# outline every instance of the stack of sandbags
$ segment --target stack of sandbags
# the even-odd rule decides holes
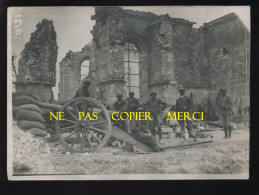
[[[39,102],[38,104],[37,99],[30,95],[22,94],[24,93],[20,94],[20,92],[18,96],[17,93],[13,93],[13,106],[15,107],[20,106],[26,104],[33,104],[39,106]]]
[[[36,99],[32,95],[25,93],[21,93],[17,95],[17,93],[14,93],[13,98],[13,118],[17,120],[17,124],[19,127],[21,129],[32,134],[33,135],[42,137],[48,135],[48,134],[45,130],[45,121],[42,116],[40,108],[38,107],[38,103]]]

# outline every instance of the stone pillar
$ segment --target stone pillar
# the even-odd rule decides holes
[[[158,94],[158,98],[160,98],[169,103],[176,92],[176,84],[174,72],[174,62],[172,42],[172,31],[173,27],[169,19],[165,16],[159,23],[153,25],[153,26],[149,27],[148,32],[151,40],[150,47],[150,64],[151,66],[149,87],[150,91],[154,91]]]
[[[92,32],[92,34],[97,45],[97,49],[98,55],[94,58],[98,58],[96,63],[96,87],[99,91],[97,97],[101,101],[111,105],[116,99],[116,93],[120,92],[126,96],[125,84],[124,77],[124,43],[123,39],[122,26],[123,26],[121,13],[120,13],[115,9],[108,14],[97,20]]]

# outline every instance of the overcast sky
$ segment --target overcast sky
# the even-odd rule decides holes
[[[53,89],[55,98],[57,100],[59,76],[59,63],[69,50],[76,51],[80,51],[85,45],[91,41],[92,38],[91,31],[95,22],[91,20],[91,15],[94,15],[94,7],[23,7],[22,9],[18,8],[11,8],[9,11],[10,16],[12,16],[11,30],[12,50],[13,55],[17,56],[15,63],[17,64],[20,54],[24,47],[24,44],[29,41],[31,33],[36,30],[36,26],[41,20],[45,18],[53,21],[54,27],[57,34],[58,53],[57,62],[57,80],[56,87]],[[200,27],[204,23],[208,22],[230,13],[235,12],[250,31],[250,6],[164,6],[151,6],[133,7],[131,6],[122,8],[141,11],[152,12],[158,15],[163,15],[168,13],[172,18],[181,18],[197,23],[193,26],[196,28]],[[14,17],[21,14],[22,23],[20,36],[14,33],[15,28]]]

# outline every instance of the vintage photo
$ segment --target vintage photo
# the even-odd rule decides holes
[[[109,7],[8,7],[8,14],[8,130],[8,179],[13,180],[122,180],[243,179],[249,179],[250,95],[250,6],[111,6]]]

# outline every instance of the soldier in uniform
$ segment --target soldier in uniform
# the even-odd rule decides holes
[[[180,96],[176,101],[176,112],[189,112],[192,106],[192,100],[188,97],[184,95],[185,93],[185,89],[182,87],[180,87],[178,91],[179,91],[180,95]],[[183,142],[186,141],[185,134],[185,121],[187,125],[190,133],[192,136],[195,142],[197,141],[196,138],[195,134],[193,130],[192,120],[188,120],[188,119],[186,120],[178,120],[178,122],[181,128],[181,135],[183,139]]]
[[[139,107],[141,106],[137,98],[134,97],[134,92],[132,91],[129,92],[129,97],[126,99],[128,107],[127,105],[127,111],[128,113],[132,112],[136,112]],[[130,128],[131,129],[132,127],[131,122],[132,121],[128,120],[127,121],[128,124],[127,124]]]
[[[122,112],[126,112],[128,106],[127,101],[123,100],[123,94],[119,93],[117,93],[116,98],[117,96],[117,101],[113,104],[113,108],[115,111]],[[126,132],[131,133],[130,130],[129,123],[127,121],[119,120],[115,122],[117,123],[117,125],[122,127]],[[126,118],[126,116],[121,116],[124,118]]]
[[[156,128],[157,126],[159,137],[159,141],[162,145],[163,144],[162,137],[162,122],[159,116],[160,112],[164,110],[167,106],[167,103],[166,103],[161,100],[156,98],[156,95],[158,95],[154,92],[152,92],[150,93],[151,99],[144,104],[144,106],[150,113],[151,119],[154,119],[150,121],[150,127],[151,133],[155,138],[156,132]]]
[[[225,138],[231,138],[231,124],[232,106],[232,102],[229,96],[226,95],[226,90],[222,88],[223,89],[220,89],[221,94],[220,101],[220,107],[222,115],[223,129],[224,127]]]
[[[128,104],[128,106],[127,111],[130,112],[136,112],[139,107],[141,106],[137,98],[134,97],[134,93],[135,92],[131,91],[129,92],[129,96],[126,100]]]
[[[143,143],[152,148],[153,148],[154,152],[158,152],[160,151],[157,143],[154,137],[148,134],[147,132],[148,130],[147,121],[143,120],[139,121],[137,120],[133,120],[131,121],[132,127],[131,125],[132,136],[137,140],[142,143]],[[137,111],[142,113],[143,115],[144,109],[140,107]]]
[[[82,85],[77,91],[74,97],[89,97],[89,93],[88,89],[91,84],[90,81],[86,80],[82,83]]]

